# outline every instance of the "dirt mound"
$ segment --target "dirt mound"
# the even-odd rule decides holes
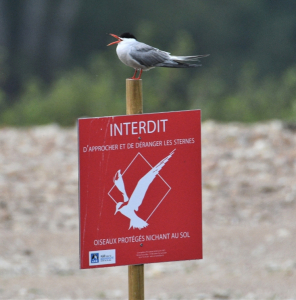
[[[204,247],[204,260],[145,265],[145,299],[296,299],[296,229],[295,224],[296,202],[296,135],[294,128],[278,121],[250,125],[236,124],[219,124],[209,121],[202,124]],[[78,177],[77,132],[75,128],[66,129],[53,125],[24,129],[0,128],[0,230],[1,234],[0,255],[0,276],[3,283],[0,289],[0,299],[127,299],[127,267],[110,268],[95,270],[79,270],[78,257]]]

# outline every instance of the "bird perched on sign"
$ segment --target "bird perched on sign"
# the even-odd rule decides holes
[[[135,69],[135,73],[131,79],[140,80],[143,70],[147,71],[155,67],[183,68],[189,68],[198,67],[202,64],[189,64],[185,61],[199,61],[199,59],[209,56],[209,54],[205,55],[183,56],[174,56],[169,53],[140,42],[135,38],[135,36],[129,33],[124,33],[119,36],[113,34],[109,34],[118,40],[106,45],[109,46],[114,44],[118,44],[116,50],[118,56],[121,61],[125,64]],[[137,71],[140,71],[139,75],[136,79]]]

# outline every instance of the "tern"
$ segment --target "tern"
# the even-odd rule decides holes
[[[158,67],[181,68],[189,68],[198,67],[202,64],[189,64],[184,62],[189,61],[199,61],[199,59],[209,56],[209,54],[204,55],[184,56],[174,56],[169,53],[140,42],[130,33],[124,33],[119,36],[113,34],[109,34],[118,40],[106,45],[109,46],[114,44],[118,44],[116,50],[118,56],[121,61],[126,65],[135,69],[135,73],[131,79],[137,80],[141,79],[142,71],[147,71],[153,68]],[[136,79],[137,71],[140,71],[139,75]]]
[[[148,226],[148,223],[136,215],[135,211],[139,211],[138,210],[142,203],[146,193],[150,185],[159,172],[174,153],[175,148],[169,155],[162,160],[146,174],[139,180],[130,198],[128,198],[125,189],[123,178],[120,170],[117,171],[113,180],[115,185],[122,194],[125,202],[118,202],[116,205],[116,209],[115,214],[118,212],[122,213],[125,216],[130,219],[130,224],[129,228],[136,228],[141,229]]]

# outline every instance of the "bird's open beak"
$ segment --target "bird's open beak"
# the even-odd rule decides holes
[[[118,36],[114,34],[109,34],[112,36],[117,39],[118,39],[118,40],[111,43],[106,46],[108,46],[119,43],[123,40]]]

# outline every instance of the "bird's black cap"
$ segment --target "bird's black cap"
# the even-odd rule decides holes
[[[125,38],[131,38],[136,39],[136,37],[132,34],[128,32],[121,34],[120,37]]]

